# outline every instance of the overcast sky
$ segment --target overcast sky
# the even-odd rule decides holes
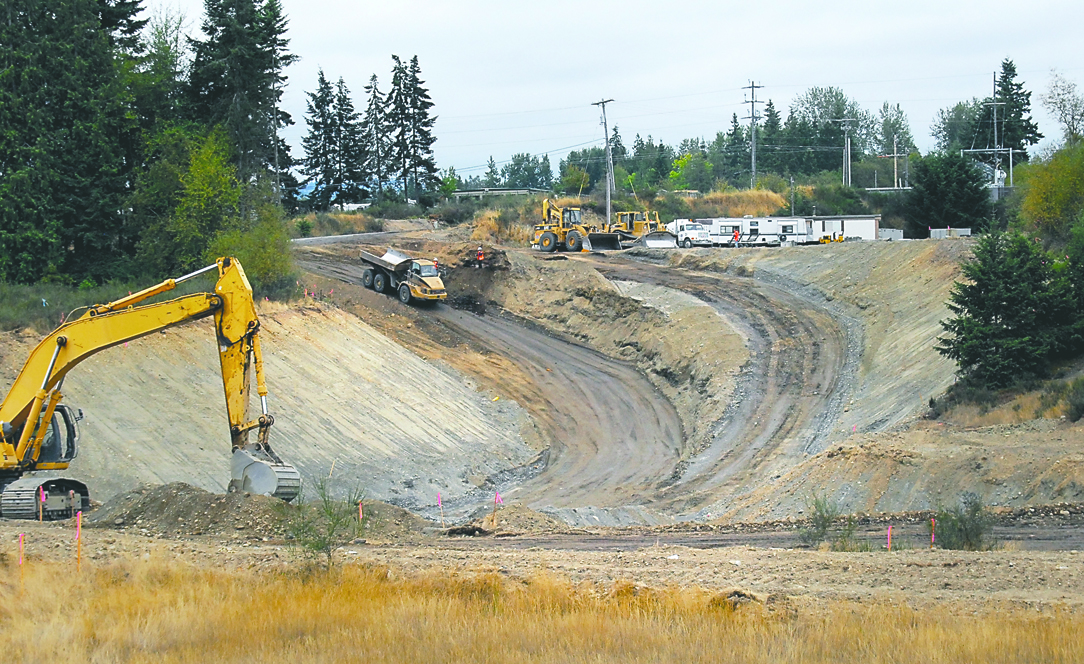
[[[411,0],[282,0],[289,22],[290,50],[301,58],[289,70],[283,105],[297,123],[284,132],[299,159],[306,91],[314,90],[319,67],[331,81],[344,78],[360,110],[365,104],[364,87],[374,72],[386,92],[394,53],[405,60],[417,55],[437,113],[435,153],[440,167],[454,166],[461,174],[481,174],[490,154],[500,163],[518,152],[549,155],[554,168],[569,150],[603,142],[598,110],[590,103],[609,97],[608,122],[618,126],[628,146],[637,133],[673,144],[690,137],[711,138],[729,126],[732,114],[748,116],[745,87],[751,79],[761,86],[757,98],[772,99],[784,116],[793,98],[811,86],[838,86],[873,113],[886,101],[900,104],[908,115],[916,142],[923,153],[934,145],[928,129],[938,109],[991,93],[993,74],[1006,56],[1015,62],[1025,87],[1033,92],[1033,114],[1047,138],[1059,135],[1057,124],[1044,112],[1037,97],[1049,81],[1051,67],[1084,87],[1084,43],[1080,31],[1084,8],[1079,0],[1004,1],[816,2],[624,2],[551,0],[543,3]],[[202,17],[203,0],[144,0],[149,10],[165,7],[183,11],[194,34]]]

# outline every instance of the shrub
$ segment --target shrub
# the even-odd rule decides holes
[[[333,566],[335,552],[361,535],[364,524],[358,520],[358,505],[362,498],[360,489],[354,489],[347,494],[345,500],[337,500],[334,496],[337,492],[330,478],[323,478],[315,482],[316,500],[310,503],[303,502],[303,496],[298,495],[298,505],[280,504],[278,508],[283,519],[287,538],[305,555],[321,561],[328,570]]]
[[[220,233],[211,243],[206,254],[209,263],[218,257],[229,256],[237,258],[241,263],[257,297],[285,297],[290,283],[294,278],[294,266],[287,229],[279,208],[272,206],[265,206],[259,210],[257,222],[248,229],[236,228]]]
[[[799,530],[799,537],[801,542],[810,546],[815,546],[826,539],[830,529],[840,514],[839,506],[827,496],[813,494],[808,504],[809,518],[809,527]]]
[[[968,492],[961,495],[959,504],[949,509],[938,509],[936,516],[936,543],[943,549],[978,551],[991,549],[996,545],[991,536],[993,521],[981,500],[976,494]]]
[[[1084,377],[1074,381],[1069,387],[1067,391],[1066,398],[1068,405],[1068,410],[1067,415],[1071,422],[1078,422],[1084,414]]]
[[[313,223],[306,218],[302,218],[296,222],[296,228],[300,237],[307,237],[311,236],[313,228]]]

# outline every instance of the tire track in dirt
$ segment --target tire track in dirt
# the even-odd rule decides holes
[[[699,511],[699,516],[760,483],[767,482],[822,448],[843,409],[850,386],[845,377],[855,371],[858,364],[846,331],[828,312],[779,288],[747,278],[693,272],[671,267],[663,268],[617,257],[591,258],[587,260],[607,278],[636,281],[686,291],[715,308],[747,338],[751,355],[735,393],[735,401],[719,423],[712,441],[664,484],[667,506],[675,512]]]
[[[554,514],[573,525],[622,525],[657,522],[658,516],[641,507],[656,502],[658,479],[672,474],[678,462],[682,438],[680,419],[672,405],[633,366],[497,316],[480,316],[439,304],[426,312],[490,350],[514,361],[538,386],[543,402],[521,404],[549,434],[554,443],[545,468],[532,478],[503,485],[501,489],[532,507]],[[360,285],[361,267],[356,263],[307,255],[298,262],[306,271]]]

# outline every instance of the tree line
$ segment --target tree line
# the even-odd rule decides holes
[[[11,282],[54,281],[88,286],[112,280],[173,274],[205,263],[214,253],[232,253],[241,257],[252,280],[269,284],[290,270],[282,204],[290,205],[296,188],[289,148],[278,132],[293,119],[278,107],[286,79],[282,71],[297,58],[288,50],[287,23],[279,0],[206,0],[197,38],[184,35],[181,16],[166,12],[145,18],[143,0],[9,0],[0,29],[0,242],[0,279]]]
[[[379,90],[377,76],[373,73],[365,89],[367,100],[364,113],[356,112],[350,93],[342,77],[333,87],[320,69],[315,92],[306,92],[308,98],[305,119],[308,130],[302,142],[305,155],[301,163],[301,172],[307,177],[301,184],[308,189],[303,201],[311,208],[317,210],[391,196],[402,198],[421,198],[428,204],[441,183],[433,152],[435,116],[431,112],[433,103],[423,80],[417,55],[406,64],[394,54],[390,90],[385,94]]]

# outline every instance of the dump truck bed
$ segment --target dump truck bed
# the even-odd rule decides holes
[[[393,249],[388,249],[381,258],[364,250],[360,251],[360,260],[382,268],[392,272],[401,272],[408,269],[413,259],[412,258]]]

